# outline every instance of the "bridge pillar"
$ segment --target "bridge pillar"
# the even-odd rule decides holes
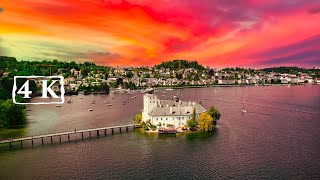
[[[89,131],[89,136],[91,139],[91,131]]]
[[[23,142],[24,141],[20,140],[21,149],[23,146]]]
[[[10,150],[12,147],[12,143],[10,141],[9,144]]]
[[[126,127],[126,131],[128,132],[128,127]]]
[[[70,134],[68,134],[68,140],[70,143]]]
[[[53,143],[53,139],[51,135],[50,137],[51,141],[51,145]]]
[[[112,132],[112,134],[114,134],[114,130],[115,129],[111,128]]]
[[[121,134],[121,127],[119,129]]]
[[[97,136],[99,139],[99,130],[97,130]]]
[[[42,139],[41,137],[42,141],[42,145],[44,145],[43,137]]]
[[[107,134],[106,129],[104,129],[104,133],[106,137]]]
[[[82,141],[83,139],[83,132],[81,132],[82,136]]]
[[[31,139],[32,143],[32,147],[34,144],[34,143],[33,139]]]
[[[61,144],[61,135],[59,135],[59,140]]]

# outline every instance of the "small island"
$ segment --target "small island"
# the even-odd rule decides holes
[[[158,99],[157,95],[153,94],[154,89],[149,87],[143,97],[143,101],[144,107],[141,114],[137,114],[135,118],[134,117],[135,124],[139,124],[146,132],[155,132],[161,134],[174,134],[178,132],[191,131],[203,131],[208,132],[213,130],[217,123],[220,118],[220,113],[215,107],[211,107],[207,110],[199,103],[188,101],[189,102],[181,101],[179,97],[179,93],[170,100],[162,100]]]

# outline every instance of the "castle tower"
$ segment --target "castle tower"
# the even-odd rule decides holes
[[[144,107],[142,113],[142,120],[145,121],[149,120],[150,119],[149,112],[156,107],[157,107],[157,103],[158,101],[157,96],[153,94],[153,88],[148,88],[146,91],[146,95],[145,93],[143,97],[143,101]]]

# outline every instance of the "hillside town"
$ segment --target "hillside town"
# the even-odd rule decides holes
[[[64,76],[65,89],[75,91],[101,91],[105,90],[118,91],[129,89],[143,89],[149,85],[156,87],[165,87],[169,88],[182,87],[189,87],[223,85],[245,85],[300,84],[320,84],[320,69],[316,67],[309,69],[294,67],[284,67],[260,69],[230,68],[218,69],[209,67],[205,67],[199,64],[195,61],[176,60],[165,62],[151,67],[116,67],[98,66],[92,63],[86,62],[83,64],[78,64],[71,62],[46,61],[42,62],[16,61],[15,58],[10,60],[2,57],[0,60],[3,67],[0,68],[0,78],[9,77],[16,75],[53,75]],[[20,63],[24,65],[19,66]],[[36,84],[39,82],[35,80]]]
[[[152,67],[138,70],[137,68],[122,68],[118,67],[111,70],[106,78],[103,73],[92,71],[88,73],[84,78],[80,71],[73,69],[70,70],[70,74],[74,74],[65,79],[65,83],[72,89],[77,90],[83,86],[88,87],[89,85],[94,86],[98,86],[102,83],[107,83],[112,88],[129,89],[142,88],[147,86],[148,84],[154,87],[171,87],[194,86],[226,85],[249,85],[288,84],[320,84],[320,78],[313,78],[311,74],[304,73],[300,72],[291,74],[292,73],[283,73],[259,71],[249,72],[251,71],[225,70],[220,70],[208,68],[202,71],[196,69],[190,68],[174,70],[170,70],[169,68],[156,68]],[[64,75],[61,73],[57,73],[54,75]]]

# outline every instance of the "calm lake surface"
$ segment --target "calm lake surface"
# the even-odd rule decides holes
[[[41,139],[33,148],[26,142],[26,148],[20,149],[19,144],[12,150],[1,149],[0,154],[0,179],[13,178],[70,179],[218,179],[225,178],[248,179],[320,179],[320,86],[268,86],[193,88],[168,91],[165,97],[160,96],[164,90],[159,90],[159,99],[171,99],[179,90],[182,94],[182,100],[201,101],[204,107],[216,106],[220,111],[222,115],[217,128],[213,133],[204,133],[181,134],[173,136],[146,135],[136,131],[110,133],[105,137],[86,139],[82,141],[80,137],[71,135],[72,142],[67,142],[67,137],[63,137],[63,143],[59,144],[57,138],[52,146],[49,139],[45,140],[46,145],[41,147]],[[32,105],[28,106],[29,127],[27,136],[38,135],[59,132],[126,124],[131,123],[134,116],[142,110],[142,94],[137,94],[135,99],[130,98],[134,95],[126,94],[111,94],[106,96],[94,95],[85,96],[81,95],[72,97],[73,103],[63,105],[59,108],[54,105]],[[104,101],[109,101],[113,105],[108,107]],[[246,109],[247,113],[241,113],[242,106]],[[122,101],[129,101],[125,106]],[[92,100],[97,102],[91,105]],[[87,111],[91,108],[92,112]]]

